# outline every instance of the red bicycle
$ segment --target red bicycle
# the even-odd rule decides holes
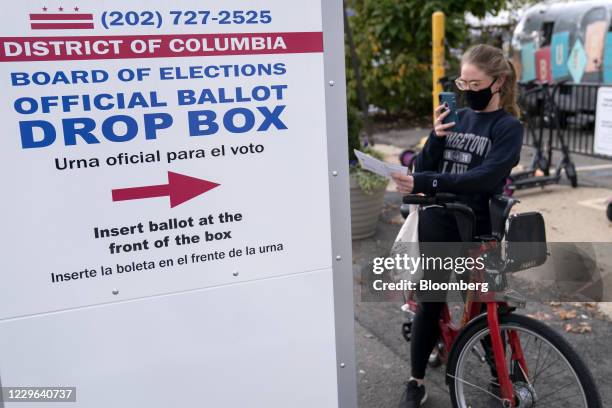
[[[525,300],[517,292],[507,288],[505,274],[543,263],[547,257],[543,218],[539,213],[509,214],[512,207],[518,200],[498,195],[491,200],[490,208],[493,231],[490,237],[472,237],[474,215],[470,207],[457,202],[453,194],[438,194],[434,196],[409,195],[404,198],[404,204],[433,205],[442,207],[453,213],[461,230],[463,242],[473,242],[469,250],[472,257],[484,257],[487,261],[484,268],[471,272],[470,281],[489,282],[498,289],[485,292],[463,292],[459,306],[447,303],[440,318],[441,337],[430,365],[446,364],[446,381],[449,388],[453,407],[468,408],[491,407],[537,408],[544,407],[574,407],[597,408],[602,407],[600,396],[590,371],[580,357],[566,340],[550,327],[527,316],[514,313],[516,309],[525,305]],[[418,306],[413,292],[407,292],[402,310],[412,317]],[[403,336],[410,341],[411,321],[403,325]],[[528,242],[529,251],[513,249],[512,244]]]

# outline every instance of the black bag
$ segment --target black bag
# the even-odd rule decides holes
[[[537,212],[528,212],[524,213],[514,214],[508,217],[505,234],[506,238],[506,255],[507,262],[506,272],[513,272],[539,266],[546,262],[548,253],[546,241],[545,226],[543,216]]]

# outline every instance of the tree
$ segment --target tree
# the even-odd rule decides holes
[[[410,114],[422,116],[431,113],[431,16],[434,11],[443,11],[446,15],[446,33],[448,48],[463,48],[467,33],[464,18],[465,11],[469,11],[481,18],[486,12],[497,13],[508,4],[507,0],[463,0],[441,1],[397,0],[351,0],[346,3],[353,11],[349,18],[359,59],[365,92],[369,103],[392,115]],[[354,106],[358,106],[355,78],[351,65],[347,65],[347,74],[349,89],[349,101]],[[456,63],[450,69],[456,69]]]

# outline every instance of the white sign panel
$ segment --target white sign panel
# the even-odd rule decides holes
[[[342,14],[342,2],[269,0],[81,1],[71,4],[26,0],[4,4],[0,19],[0,116],[2,127],[0,162],[3,183],[0,288],[0,387],[74,387],[76,401],[45,401],[24,405],[101,408],[189,406],[354,407],[356,403],[346,132]],[[14,406],[9,398],[0,408]]]
[[[612,88],[608,87],[600,87],[598,91],[597,100],[596,117],[594,143],[594,152],[597,154],[612,156]]]
[[[2,284],[0,288],[0,319],[15,317],[302,272],[331,268],[331,254],[321,4],[318,0],[290,2],[284,0],[207,2],[192,0],[166,1],[81,1],[78,6],[34,1],[13,2],[4,6],[0,21],[0,116],[2,127],[0,162],[3,178]]]

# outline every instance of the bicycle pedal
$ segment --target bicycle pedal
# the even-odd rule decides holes
[[[402,335],[407,342],[410,342],[411,338],[412,322],[407,322],[402,324]]]

